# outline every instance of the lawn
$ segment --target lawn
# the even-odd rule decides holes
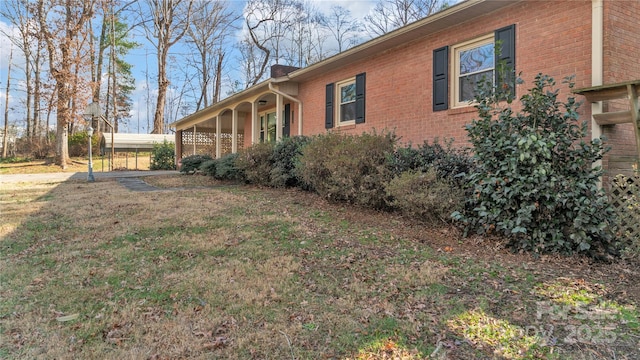
[[[7,174],[53,173],[62,171],[60,167],[55,165],[52,158],[46,159],[36,159],[32,160],[24,159],[15,159],[15,162],[3,160],[0,160],[0,175]],[[114,166],[115,170],[149,170],[150,162],[150,153],[139,153],[137,157],[135,153],[117,153],[114,162]],[[70,159],[64,172],[88,172],[88,157],[75,157]],[[96,172],[109,171],[109,161],[108,157],[94,156],[92,160],[93,162],[93,170]]]
[[[297,190],[277,190],[217,183],[202,176],[145,177],[145,181],[172,190],[134,193],[122,187],[117,181],[3,184],[0,193],[0,358],[113,359],[463,359],[486,358],[527,359],[640,359],[640,276],[638,263],[602,264],[583,258],[540,257],[510,253],[497,239],[463,238],[454,228],[423,225],[389,214],[326,202],[317,196]]]

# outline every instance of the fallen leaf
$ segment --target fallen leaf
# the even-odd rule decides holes
[[[56,320],[60,322],[65,322],[74,320],[78,318],[79,317],[79,313],[75,313],[70,315],[57,317]]]

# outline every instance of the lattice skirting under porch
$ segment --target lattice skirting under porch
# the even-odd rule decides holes
[[[198,131],[194,133],[192,130],[184,130],[182,133],[182,157],[196,154],[203,155],[208,154],[215,158],[216,152],[216,132]],[[223,156],[232,152],[232,134],[226,133],[221,133],[220,139],[221,155]],[[243,134],[238,134],[237,143],[238,149],[242,149],[244,145],[244,138]]]
[[[617,175],[611,182],[608,194],[618,219],[618,226],[617,233],[619,238],[624,241],[638,241],[640,238],[640,175],[631,176]]]

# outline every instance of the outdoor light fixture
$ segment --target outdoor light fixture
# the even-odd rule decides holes
[[[260,105],[265,105],[267,104],[267,100],[259,100],[258,103]]]
[[[88,151],[89,157],[88,170],[88,174],[87,181],[90,182],[94,182],[95,180],[93,173],[92,166],[93,168],[92,161],[92,137],[94,130],[90,125],[87,130],[88,138]]]

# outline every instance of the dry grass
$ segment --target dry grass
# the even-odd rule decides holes
[[[114,181],[72,182],[57,184],[8,184],[0,190],[0,294],[0,358],[84,359],[420,359],[428,357],[452,359],[487,358],[508,354],[512,358],[611,358],[635,358],[638,354],[637,293],[619,291],[638,281],[638,274],[621,264],[606,266],[571,260],[547,258],[538,261],[461,242],[446,230],[416,226],[393,216],[347,207],[330,205],[308,193],[222,185],[202,176],[174,176],[148,178],[153,185],[181,190],[136,193],[127,190]],[[610,317],[604,326],[615,326],[615,343],[535,343],[531,350],[507,348],[500,341],[502,323],[517,337],[518,329],[547,324],[549,316],[536,319],[536,303],[557,298],[553,291],[564,291],[574,283],[533,292],[537,284],[551,283],[560,277],[581,278],[580,292],[593,291],[593,303],[609,301]],[[588,324],[596,329],[593,319],[568,315],[571,324]],[[626,273],[626,279],[611,279],[611,274]]]
[[[30,174],[43,173],[66,172],[88,172],[88,158],[83,157],[72,158],[64,171],[58,166],[54,165],[52,159],[33,160],[17,162],[0,162],[0,174]],[[117,153],[114,159],[113,167],[116,171],[121,170],[150,170],[150,153],[138,153],[137,162],[135,153]],[[109,171],[109,161],[107,157],[93,156],[93,170],[96,172]]]

